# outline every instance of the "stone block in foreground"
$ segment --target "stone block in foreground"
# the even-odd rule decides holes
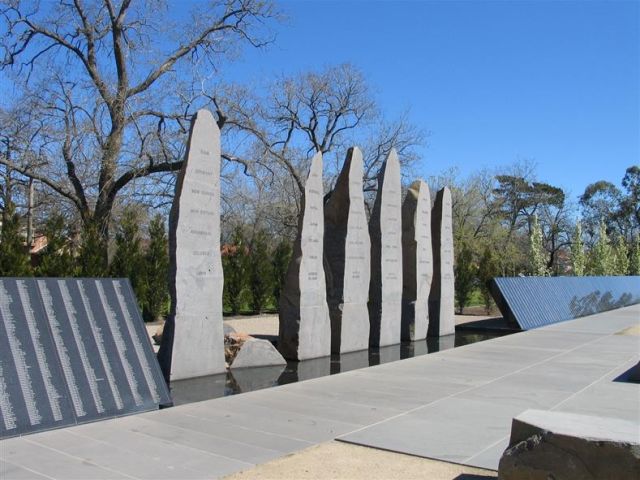
[[[637,423],[618,419],[550,411],[528,410],[513,419],[509,446],[500,460],[498,474],[500,480],[594,480],[598,479],[617,480],[640,478],[640,431]]]
[[[286,365],[286,361],[269,340],[250,338],[243,343],[230,366],[231,369],[250,367],[256,367],[279,366]]]

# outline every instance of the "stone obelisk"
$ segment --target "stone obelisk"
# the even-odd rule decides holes
[[[428,335],[437,337],[455,333],[454,300],[454,257],[452,223],[452,200],[449,188],[445,187],[437,192],[433,208],[431,221],[432,233],[433,258],[434,262],[433,277],[429,298],[429,320]]]
[[[324,240],[324,249],[327,271],[327,298],[331,320],[332,339],[331,344],[332,353],[343,353],[367,349],[369,342],[369,317],[367,304],[369,291],[370,271],[370,242],[363,193],[363,163],[362,154],[356,146],[349,149],[341,172],[337,180],[335,187],[324,208],[325,229]]]
[[[429,321],[428,303],[433,273],[433,262],[431,232],[431,200],[428,186],[424,181],[420,180],[411,183],[402,206],[403,279],[402,320],[401,336],[403,341],[413,341],[426,339]]]
[[[206,110],[199,110],[193,118],[184,162],[177,179],[175,195],[170,215],[169,242],[170,250],[170,284],[171,310],[164,329],[162,343],[158,356],[166,379],[175,380],[225,372],[222,309],[223,275],[220,250],[220,132],[212,114]]]
[[[298,232],[279,303],[279,339],[278,348],[284,357],[291,360],[302,360],[327,356],[331,354],[331,328],[326,296],[326,285],[323,261],[323,242],[324,226],[323,203],[323,165],[321,153],[317,153],[313,158],[302,201],[302,213],[299,222]]]
[[[371,242],[371,275],[369,291],[370,334],[369,339],[370,346],[376,347],[396,344],[400,342],[401,334],[401,309],[403,276],[402,272],[401,209],[401,190],[400,167],[396,152],[392,149],[378,176],[378,190],[371,217],[369,227]]]

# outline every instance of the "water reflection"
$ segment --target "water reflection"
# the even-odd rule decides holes
[[[171,382],[170,390],[174,405],[178,405],[195,402],[227,395],[227,374],[209,375],[208,376],[176,381]]]
[[[282,385],[311,379],[329,375],[333,373],[331,368],[332,358],[330,357],[324,357],[320,358],[298,362],[288,362],[284,371],[278,380],[278,384]]]
[[[332,355],[332,374],[346,372],[352,370],[369,367],[371,365],[370,360],[370,352],[366,350],[362,350],[360,351],[352,352],[339,355]]]
[[[410,342],[384,347],[298,362],[288,362],[287,366],[246,368],[230,370],[223,374],[171,382],[171,393],[175,405],[184,404],[257,390],[349,371],[449,349],[497,337],[504,335],[499,333],[475,333],[457,332],[456,334],[438,338],[429,338],[425,341]]]
[[[247,392],[267,388],[278,385],[278,381],[286,366],[275,366],[248,368],[230,369],[228,373],[229,387],[233,393],[238,393]]]

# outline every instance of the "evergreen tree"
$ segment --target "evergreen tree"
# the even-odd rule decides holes
[[[633,240],[632,246],[630,254],[629,271],[629,275],[640,275],[640,235],[637,235]]]
[[[167,314],[169,297],[168,284],[169,264],[168,241],[163,219],[161,215],[156,215],[149,224],[149,244],[147,250],[144,255],[144,279],[146,294],[143,311],[146,320],[151,321],[160,320],[163,316]]]
[[[488,315],[490,312],[493,304],[493,300],[490,289],[490,283],[493,278],[499,275],[500,268],[498,259],[493,250],[490,246],[486,246],[480,259],[477,274],[479,282],[479,286],[486,312]]]
[[[547,263],[545,259],[545,252],[543,244],[543,236],[541,228],[538,221],[537,215],[534,215],[530,238],[530,251],[531,273],[535,276],[548,276],[549,272],[547,267]]]
[[[68,241],[69,236],[64,217],[58,214],[54,214],[47,220],[44,231],[47,241],[47,245],[40,257],[40,262],[36,270],[37,275],[45,277],[69,277],[74,275],[76,270],[75,260],[69,248]]]
[[[613,275],[615,272],[615,258],[613,249],[610,244],[606,229],[605,223],[602,220],[599,225],[599,231],[598,238],[590,253],[589,260],[589,266],[588,270],[590,275],[599,276],[604,276]]]
[[[615,244],[613,248],[614,252],[614,275],[627,275],[629,270],[630,261],[629,260],[629,250],[627,246],[626,242],[622,236],[618,234]]]
[[[0,233],[0,276],[27,276],[31,274],[30,257],[29,252],[24,242],[24,238],[21,234],[20,229],[20,219],[15,209],[15,205],[10,201],[5,204],[5,210],[3,213],[3,220],[2,229]]]
[[[88,222],[83,228],[80,248],[77,262],[79,275],[85,277],[105,277],[108,273],[108,267],[107,250],[104,238],[101,234],[97,225],[93,222]]]
[[[283,287],[286,275],[291,258],[292,252],[292,246],[288,241],[282,240],[277,246],[274,251],[272,260],[273,290],[273,296],[276,306],[279,305],[279,301],[282,287]]]
[[[272,289],[272,284],[273,280],[272,265],[269,254],[266,234],[261,231],[255,234],[251,247],[248,265],[249,280],[249,284],[252,297],[252,308],[254,313],[262,313]]]
[[[582,239],[582,232],[581,223],[577,222],[572,240],[571,249],[571,262],[573,275],[578,276],[584,276],[586,269],[586,257],[584,249],[584,245]]]
[[[243,303],[243,294],[247,284],[247,248],[242,229],[238,226],[234,231],[231,242],[223,256],[222,260],[224,275],[224,287],[223,294],[225,303],[234,315],[238,313]]]
[[[465,306],[468,305],[472,293],[475,286],[477,268],[473,261],[473,252],[467,243],[463,243],[456,253],[456,260],[454,269],[455,283],[455,298],[458,309],[458,313],[462,314]]]
[[[144,262],[140,239],[139,227],[140,219],[140,215],[132,207],[126,207],[123,212],[115,236],[115,251],[109,271],[111,276],[128,278],[130,281],[141,309],[141,311],[144,304],[145,295],[144,272]]]

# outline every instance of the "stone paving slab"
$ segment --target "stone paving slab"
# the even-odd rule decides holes
[[[348,378],[348,382],[341,383],[338,388],[328,389],[323,385],[309,386],[296,390],[318,398],[347,402],[365,407],[375,407],[396,410],[396,413],[407,411],[438,399],[445,393],[451,394],[466,390],[467,386],[460,384],[433,381],[423,386],[415,385],[410,389],[404,379],[396,379],[392,376],[379,377],[359,375]]]
[[[69,433],[80,436],[82,441],[88,443],[92,440],[97,440],[90,451],[83,451],[73,454],[83,459],[89,459],[102,466],[107,465],[127,476],[138,478],[148,478],[139,471],[153,470],[156,462],[164,469],[163,478],[205,478],[211,475],[223,475],[249,466],[254,463],[230,458],[224,455],[226,448],[216,454],[199,448],[182,445],[177,441],[146,434],[140,430],[140,419],[133,417],[127,417],[107,424],[95,423]],[[57,443],[67,450],[66,442],[62,441]]]
[[[64,478],[72,480],[107,479],[121,479],[130,478],[116,471],[103,468],[88,458],[81,458],[63,450],[67,447],[63,442],[54,449],[43,446],[32,439],[22,437],[3,440],[1,450],[2,460],[8,464],[18,467],[22,473],[26,470],[36,473],[47,478]],[[7,479],[13,478],[7,475]]]
[[[215,420],[226,425],[243,427],[248,430],[247,435],[251,435],[251,430],[278,435],[292,439],[314,443],[318,443],[333,439],[338,436],[360,428],[358,424],[326,419],[318,416],[311,409],[304,415],[272,409],[241,401],[233,405],[217,406],[206,402],[183,406],[188,408],[179,407],[183,412],[198,418]]]
[[[120,443],[105,441],[96,439],[84,434],[80,434],[66,430],[57,430],[40,436],[33,442],[39,446],[47,448],[53,451],[62,451],[66,454],[82,460],[94,463],[103,469],[118,473],[117,478],[127,478],[132,475],[137,478],[152,479],[169,479],[181,475],[185,478],[198,478],[201,474],[196,470],[178,464],[175,459],[167,455],[158,456],[167,451],[160,447],[153,441],[146,443],[144,436],[128,435],[118,435]],[[104,476],[112,476],[105,473]],[[137,442],[140,446],[136,447]]]
[[[246,405],[254,404],[258,407],[265,407],[288,414],[292,413],[307,415],[313,411],[313,417],[363,426],[369,425],[401,413],[407,410],[389,406],[384,407],[352,402],[350,398],[347,400],[343,399],[339,400],[332,399],[313,393],[287,391],[281,391],[277,397],[269,395],[253,395]]]
[[[167,414],[145,417],[145,420],[156,422],[160,425],[170,425],[194,432],[206,433],[208,435],[224,439],[229,442],[238,444],[240,452],[246,452],[244,445],[259,447],[285,454],[297,451],[312,446],[312,442],[292,438],[272,433],[264,432],[254,429],[213,420],[176,410]]]
[[[8,463],[0,459],[0,478],[4,479],[9,478],[17,480],[34,480],[47,479],[48,477],[44,476],[32,471],[28,470],[25,468]]]
[[[0,476],[3,480],[32,478],[63,479],[121,478],[136,479],[193,479],[218,478],[331,439],[495,470],[507,443],[512,418],[530,407],[623,419],[640,423],[640,385],[612,381],[640,360],[640,337],[616,333],[640,325],[640,306],[635,306],[419,357],[249,393],[184,405],[179,407],[0,441]]]
[[[500,361],[500,357],[491,351],[503,344],[520,367],[486,382],[401,415],[343,436],[339,440],[377,448],[497,470],[499,458],[508,441],[512,418],[528,408],[539,408],[635,421],[640,426],[640,385],[613,381],[616,377],[636,363],[640,357],[639,337],[615,335],[618,331],[640,323],[640,307],[634,306],[617,311],[608,312],[570,322],[476,344],[471,348],[451,351],[456,360],[475,357],[482,361]],[[534,350],[539,353],[538,362],[530,363],[522,354]]]

